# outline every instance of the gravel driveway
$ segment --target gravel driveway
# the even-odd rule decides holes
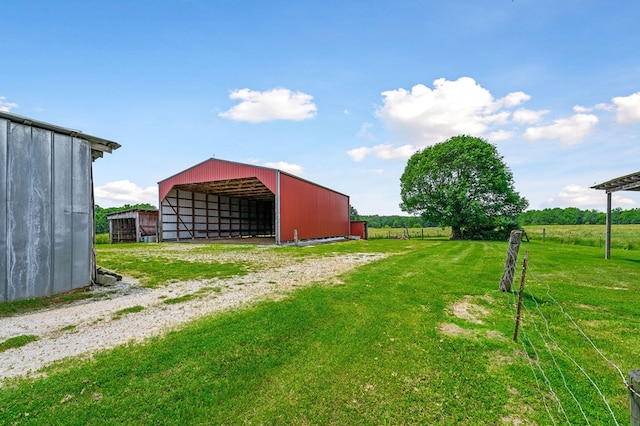
[[[293,289],[314,284],[337,284],[340,274],[372,261],[382,258],[383,254],[360,253],[334,255],[329,257],[300,259],[284,262],[280,261],[274,268],[231,278],[181,282],[154,289],[139,287],[134,280],[126,277],[116,287],[91,289],[97,296],[71,305],[0,319],[0,342],[12,337],[23,335],[37,335],[39,339],[24,346],[0,352],[0,384],[7,378],[36,375],[39,369],[56,361],[75,356],[90,356],[95,352],[131,342],[138,342],[150,337],[159,335],[204,315],[249,304],[260,300],[281,298]],[[132,307],[142,310],[135,312],[118,314],[117,312]],[[187,299],[178,303],[166,303],[181,297]]]

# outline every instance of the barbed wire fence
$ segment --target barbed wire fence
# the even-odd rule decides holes
[[[519,326],[522,337],[519,342],[520,346],[528,361],[529,367],[546,412],[551,424],[607,424],[620,425],[621,413],[616,414],[612,406],[611,400],[615,400],[619,403],[621,397],[630,397],[631,402],[640,400],[640,396],[627,379],[625,375],[615,362],[605,354],[565,308],[553,295],[552,286],[541,278],[535,271],[535,265],[530,259],[524,264],[523,273],[530,279],[525,287],[526,303],[522,303],[522,320]],[[517,317],[518,293],[515,289],[507,292],[514,317]],[[628,413],[621,424],[628,424]],[[620,389],[610,395],[612,389]],[[589,363],[583,362],[590,357]]]

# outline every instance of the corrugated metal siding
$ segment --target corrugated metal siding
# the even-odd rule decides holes
[[[222,180],[256,177],[270,190],[275,194],[276,192],[276,170],[257,166],[220,160],[212,158],[164,180],[159,182],[159,197],[161,201],[163,200],[174,185]]]
[[[294,240],[294,230],[297,230],[299,239],[308,239],[332,237],[349,235],[349,197],[281,172],[280,177],[280,238],[281,242]]]
[[[0,302],[7,301],[7,267],[8,261],[7,238],[7,203],[5,202],[0,207]],[[8,137],[8,121],[0,119],[0,200],[4,201],[7,200],[7,159]]]
[[[367,226],[367,222],[365,221],[352,221],[350,224],[350,235],[359,237],[362,239],[367,239],[368,237]]]
[[[6,200],[0,220],[0,256],[2,260],[0,276],[1,301],[9,301],[55,294],[88,285],[91,279],[93,226],[93,208],[91,198],[91,145],[88,141],[25,125],[13,123],[0,119],[0,176],[0,199]]]

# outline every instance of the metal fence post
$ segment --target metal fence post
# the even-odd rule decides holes
[[[640,426],[640,370],[632,370],[629,374],[629,384],[630,406],[631,426]]]

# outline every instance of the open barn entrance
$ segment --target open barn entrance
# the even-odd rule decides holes
[[[171,241],[214,240],[233,239],[272,239],[275,244],[275,195],[258,179],[254,177],[227,180],[174,185],[161,202],[162,240]]]
[[[158,224],[158,212],[146,210],[133,209],[107,215],[107,219],[109,223],[109,233],[110,243],[133,242],[155,242],[157,238]]]

